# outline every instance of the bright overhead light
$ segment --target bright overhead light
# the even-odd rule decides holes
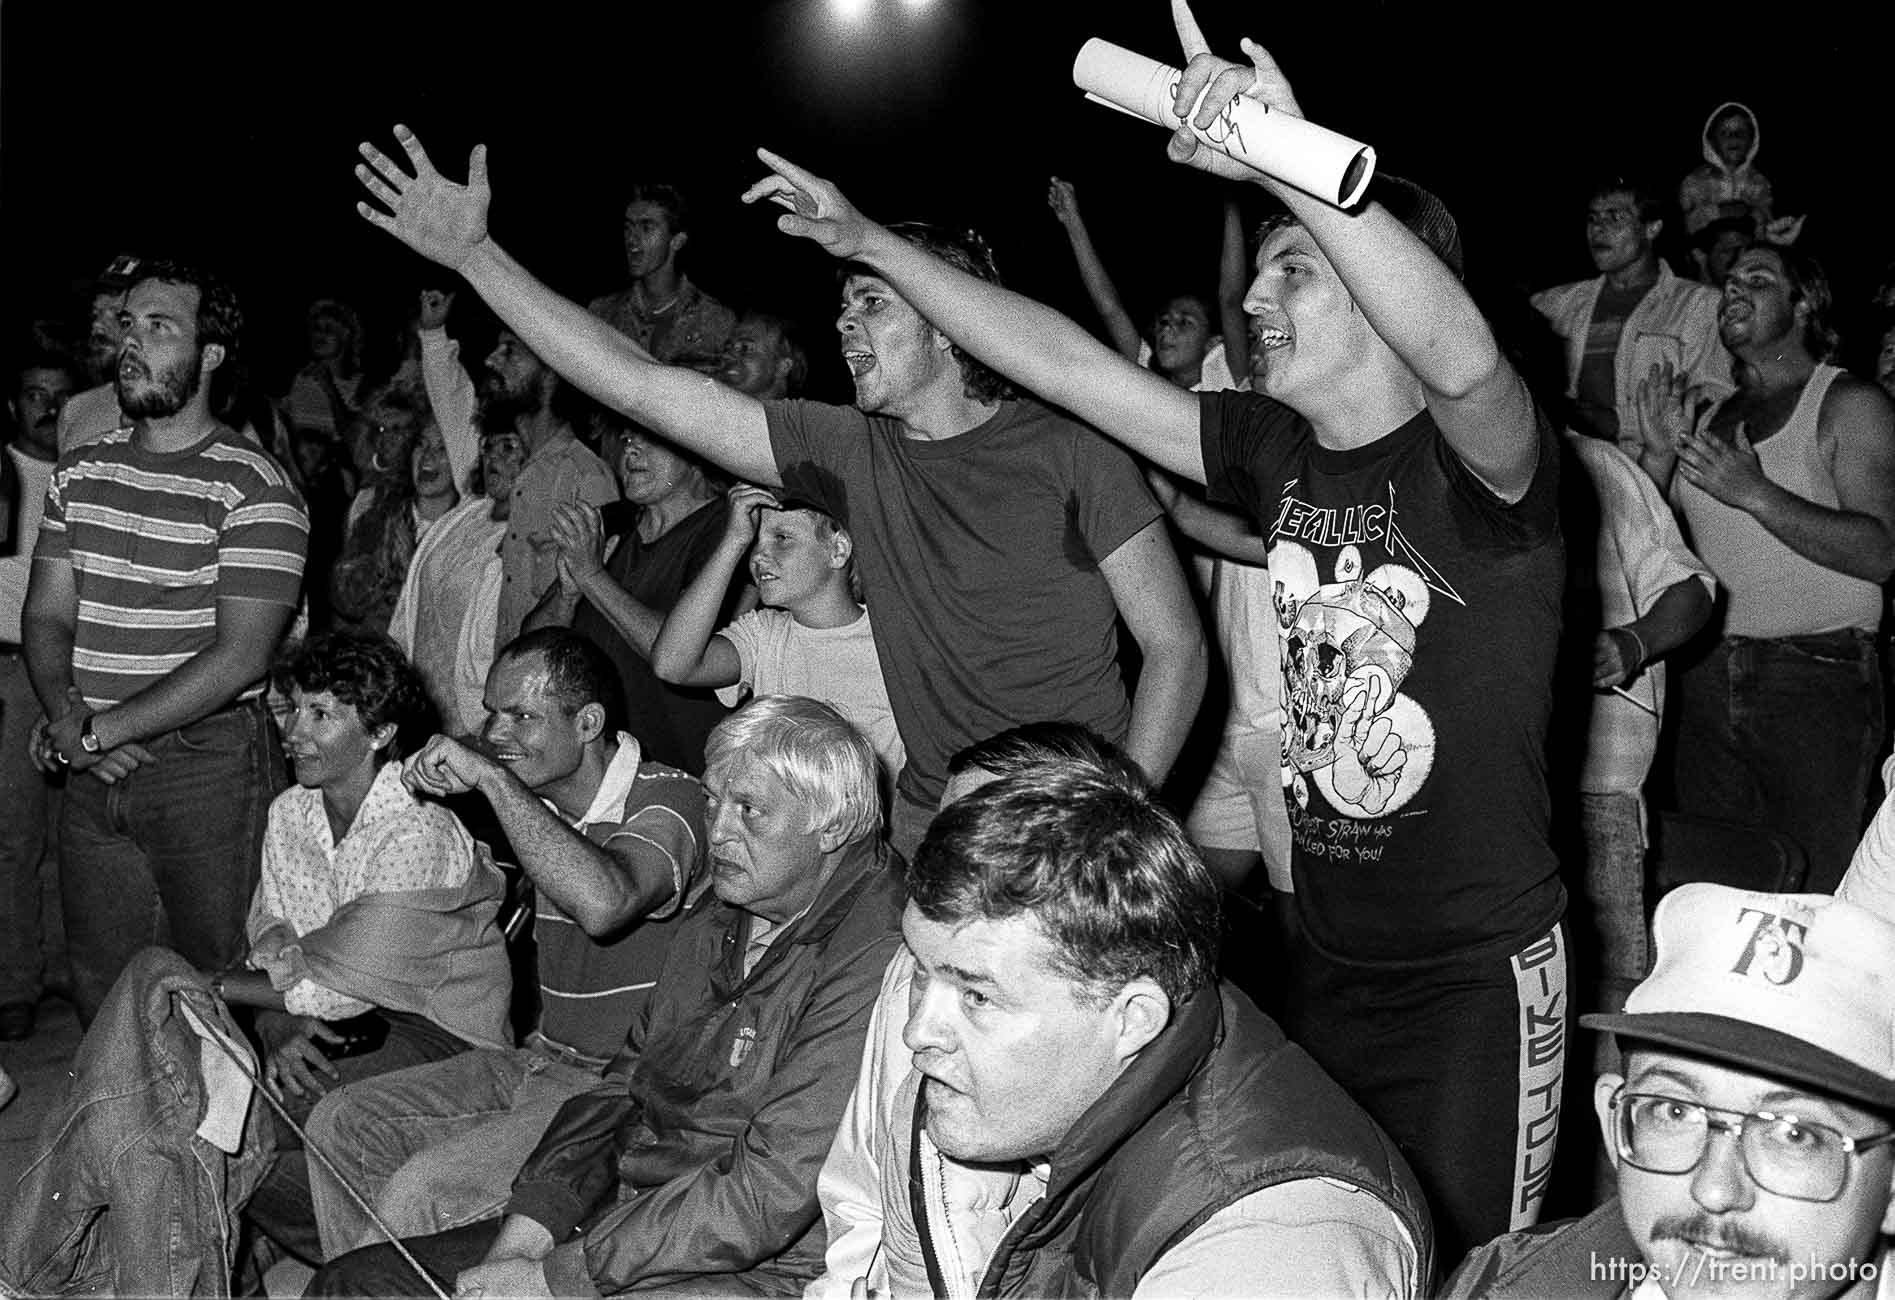
[[[859,21],[865,17],[872,5],[873,0],[831,0],[832,8],[839,18],[852,22]]]

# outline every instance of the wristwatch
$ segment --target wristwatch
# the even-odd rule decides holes
[[[93,723],[93,715],[88,715],[82,723],[79,739],[80,746],[86,753],[96,755],[102,752],[102,745],[94,730]]]

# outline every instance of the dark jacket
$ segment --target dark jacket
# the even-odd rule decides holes
[[[116,982],[81,1044],[65,1096],[46,1120],[0,1220],[0,1295],[227,1296],[236,1244],[237,1216],[274,1157],[264,1103],[253,1096],[245,1117],[239,1153],[231,1157],[195,1133],[206,1111],[198,1038],[177,1007],[182,1000],[239,1043],[243,1038],[200,974],[169,949],[149,948],[136,955]]]
[[[1427,1278],[1432,1268],[1432,1228],[1421,1192],[1393,1143],[1317,1064],[1241,994],[1223,984],[1187,999],[1173,1024],[1127,1068],[1076,1124],[1053,1157],[1046,1194],[1023,1213],[995,1250],[980,1286],[980,1296],[1130,1296],[1153,1263],[1221,1209],[1260,1189],[1296,1179],[1326,1177],[1369,1191],[1383,1200],[1400,1219],[1416,1245],[1419,1277]],[[915,1199],[916,1223],[928,1223],[925,1205]],[[1259,1285],[1267,1284],[1267,1261],[1259,1261]],[[919,1199],[925,1190],[913,1179],[910,1193]]]
[[[1462,1297],[1516,1298],[1520,1300],[1543,1300],[1551,1296],[1607,1300],[1628,1295],[1643,1265],[1641,1254],[1624,1221],[1616,1196],[1586,1217],[1507,1234],[1471,1252],[1439,1294],[1441,1300]]]
[[[509,1210],[535,1218],[560,1242],[545,1266],[555,1295],[619,1291],[635,1283],[689,1283],[694,1276],[745,1274],[751,1289],[794,1294],[822,1271],[824,1243],[816,1179],[854,1083],[882,972],[899,947],[903,890],[900,859],[872,841],[850,847],[808,912],[772,942],[747,978],[742,974],[747,915],[710,895],[681,921],[651,1000],[601,1086],[566,1103],[517,1178]]]

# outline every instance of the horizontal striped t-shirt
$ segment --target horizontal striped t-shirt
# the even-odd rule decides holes
[[[541,999],[540,1032],[555,1042],[598,1060],[608,1060],[623,1047],[632,1020],[648,1001],[677,927],[670,923],[708,888],[704,790],[697,778],[663,764],[641,761],[640,746],[629,733],[619,732],[617,752],[588,811],[575,827],[591,842],[642,867],[655,867],[671,876],[672,897],[620,935],[602,942],[590,937],[543,893],[538,893],[535,924]]]
[[[191,448],[161,453],[139,448],[129,427],[62,456],[48,490],[34,561],[70,561],[79,598],[73,662],[74,685],[97,710],[123,703],[211,646],[216,639],[218,598],[237,598],[294,606],[299,598],[310,524],[301,496],[276,461],[226,427]],[[241,692],[246,699],[262,693],[261,679]]]

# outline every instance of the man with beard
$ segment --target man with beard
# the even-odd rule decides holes
[[[593,1086],[645,1004],[678,927],[673,921],[704,891],[705,793],[694,777],[650,760],[637,738],[620,729],[623,706],[614,669],[597,648],[567,629],[527,632],[500,652],[486,680],[486,720],[478,740],[437,735],[408,762],[407,781],[419,794],[476,794],[488,804],[537,894],[535,932],[541,1015],[518,1050],[482,1049],[345,1087],[326,1095],[309,1117],[309,1136],[399,1234],[429,1233],[483,1219],[505,1204],[510,1177],[566,1100]],[[311,1162],[311,1190],[325,1258],[377,1238],[370,1221],[324,1165]]]
[[[633,283],[626,290],[594,300],[587,309],[648,351],[657,360],[711,373],[720,365],[720,355],[735,325],[734,313],[698,288],[679,268],[678,259],[689,238],[685,196],[672,185],[648,184],[634,187],[624,211],[624,249]]]
[[[61,411],[75,386],[75,370],[65,358],[45,354],[29,356],[15,373],[17,380],[8,404],[14,430],[4,455],[13,483],[12,552],[0,559],[0,793],[7,811],[0,819],[0,1041],[23,1039],[32,1032],[41,985],[42,864],[51,869],[49,821],[56,790],[34,764],[29,737],[39,710],[21,648],[21,615],[43,503],[57,456],[57,426]]]
[[[1832,297],[1820,265],[1791,247],[1759,245],[1740,255],[1725,284],[1718,322],[1723,345],[1739,365],[1739,390],[1693,421],[1690,376],[1658,369],[1640,387],[1644,428],[1643,465],[1674,503],[1727,599],[1719,644],[1682,674],[1676,793],[1681,811],[1768,827],[1795,838],[1809,858],[1803,888],[1830,893],[1848,866],[1866,815],[1869,784],[1883,729],[1883,695],[1874,638],[1882,616],[1881,584],[1895,571],[1895,408],[1880,390],[1832,365],[1838,340],[1827,319]]]
[[[1598,277],[1551,288],[1534,295],[1531,301],[1567,345],[1571,417],[1580,432],[1609,441],[1628,441],[1636,452],[1636,385],[1653,364],[1670,363],[1713,398],[1731,391],[1729,357],[1717,343],[1717,295],[1712,288],[1677,277],[1658,255],[1656,241],[1664,226],[1659,201],[1631,182],[1611,179],[1588,200],[1585,234]]]
[[[1596,1079],[1592,1102],[1615,1169],[1617,1196],[1575,1223],[1507,1235],[1473,1252],[1441,1294],[1456,1299],[1557,1296],[1604,1300],[1755,1296],[1791,1300],[1865,1300],[1886,1294],[1895,1221],[1895,1051],[1895,925],[1858,905],[1822,895],[1777,895],[1695,882],[1666,895],[1654,917],[1657,964],[1616,1015],[1584,1015],[1582,1023],[1619,1037],[1624,1064]]]
[[[617,484],[609,467],[575,437],[567,402],[557,400],[562,386],[560,376],[510,330],[502,329],[479,382],[477,424],[487,434],[510,427],[520,436],[527,458],[514,479],[507,529],[500,543],[502,578],[496,636],[497,644],[505,644],[518,634],[529,613],[557,580],[557,556],[551,527],[560,505],[577,502],[598,508],[618,498]]]
[[[199,969],[222,969],[240,956],[269,802],[286,782],[281,750],[263,699],[265,672],[297,606],[310,524],[301,498],[279,464],[213,416],[213,386],[233,369],[243,315],[224,282],[182,262],[150,262],[127,294],[116,383],[118,403],[133,423],[64,458],[55,470],[45,503],[22,623],[27,667],[47,720],[35,737],[40,761],[70,770],[60,829],[62,895],[76,1006],[88,1024],[126,961],[159,934]]]
[[[490,197],[484,149],[475,149],[465,187],[440,176],[410,131],[397,129],[413,175],[365,143],[357,178],[387,211],[362,202],[358,212],[433,260],[459,271],[511,327],[525,333],[557,369],[600,400],[754,484],[784,488],[835,516],[854,537],[890,700],[908,755],[891,814],[891,840],[905,854],[918,844],[939,799],[950,756],[977,738],[1047,716],[1075,721],[1119,742],[1154,780],[1163,780],[1184,741],[1204,689],[1205,643],[1159,510],[1130,458],[1083,425],[1034,400],[1022,400],[867,266],[844,266],[836,331],[856,388],[853,407],[798,401],[762,402],[685,369],[654,364],[649,354],[541,285],[490,238],[486,217]],[[999,279],[988,248],[976,233],[913,223],[899,233],[991,282]],[[1142,657],[1137,693],[1130,697],[1119,671],[1117,623],[1122,618]]]
[[[83,355],[85,389],[75,394],[60,412],[57,431],[59,453],[90,442],[126,423],[117,399],[115,373],[122,334],[119,317],[131,276],[138,273],[139,259],[124,254],[111,262],[102,274],[85,286],[90,295],[90,315]]]

